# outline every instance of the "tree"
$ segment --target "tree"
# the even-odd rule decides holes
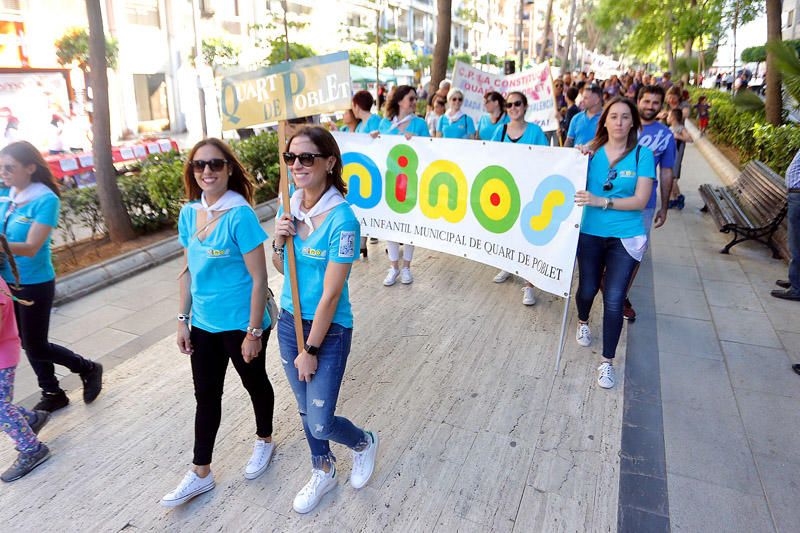
[[[560,65],[563,72],[569,70],[569,56],[570,50],[574,36],[576,20],[576,16],[577,0],[571,0],[570,7],[570,14],[567,29],[567,33],[565,45],[564,45],[560,60]]]
[[[357,66],[366,67],[375,66],[375,55],[372,47],[363,44],[352,47],[349,52],[350,63]]]
[[[58,63],[63,66],[67,66],[75,64],[86,73],[89,69],[89,35],[86,28],[70,28],[60,38],[55,41],[56,55]],[[116,69],[119,51],[117,40],[112,38],[105,41],[105,57],[108,68]]]
[[[542,39],[542,47],[539,56],[539,63],[543,62],[548,57],[550,37],[552,24],[553,0],[548,0],[545,17],[545,24]],[[530,23],[533,23],[532,16]],[[522,24],[521,19],[519,24]]]
[[[727,26],[731,28],[733,35],[733,51],[734,71],[737,59],[737,36],[738,28],[747,23],[755,19],[763,10],[763,0],[732,0],[732,2],[725,12],[725,21]]]
[[[111,240],[117,244],[135,238],[135,233],[121,196],[117,183],[111,148],[106,49],[101,9],[99,0],[85,0],[89,24],[89,58],[91,85],[93,92],[93,151],[97,191],[101,209]]]
[[[311,47],[297,43],[289,43],[287,47],[284,37],[281,36],[272,42],[273,45],[270,53],[266,59],[269,65],[274,65],[279,63],[288,59],[292,61],[317,55]]]
[[[222,66],[232,66],[238,64],[240,51],[239,48],[229,41],[220,37],[204,38],[201,47],[201,52],[204,63],[215,68]]]
[[[387,43],[381,48],[382,58],[381,63],[386,67],[392,69],[393,71],[414,60],[415,55],[410,43],[396,40]]]
[[[767,53],[766,96],[765,110],[767,121],[775,126],[779,126],[781,122],[782,101],[781,90],[781,82],[780,73],[777,67],[775,53],[768,48]],[[767,24],[767,35],[768,43],[781,41],[781,14],[782,4],[781,0],[766,0]]]
[[[445,79],[447,68],[447,63],[449,55],[451,34],[451,22],[452,4],[451,0],[438,0],[437,5],[437,31],[436,42],[434,48],[431,76],[429,88],[429,92],[432,93],[436,91],[440,82]]]
[[[448,68],[451,69],[454,67],[456,60],[461,62],[470,65],[473,59],[471,55],[465,52],[461,52],[451,55],[448,59]]]

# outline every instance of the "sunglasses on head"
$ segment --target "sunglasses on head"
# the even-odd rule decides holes
[[[612,181],[616,179],[617,175],[617,169],[610,169],[606,181],[603,185],[603,191],[610,191],[613,187]]]
[[[291,152],[284,152],[282,155],[284,161],[288,166],[292,166],[296,160],[299,160],[302,166],[307,167],[312,167],[316,158],[323,158],[328,156],[318,153],[312,153],[306,152],[298,154],[295,154]]]
[[[510,109],[513,107],[521,107],[524,105],[522,101],[523,100],[516,100],[518,101],[510,102],[510,101],[506,103],[506,109]]]
[[[228,162],[227,160],[218,158],[212,158],[214,159],[204,160],[197,159],[191,161],[191,165],[195,173],[199,173],[203,172],[207,166],[213,171],[217,172],[222,170]]]

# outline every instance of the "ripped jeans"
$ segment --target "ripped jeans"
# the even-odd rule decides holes
[[[322,469],[322,466],[336,460],[330,449],[329,441],[337,442],[357,451],[363,450],[368,444],[365,432],[346,418],[335,416],[335,409],[350,349],[353,330],[334,323],[331,324],[318,353],[318,368],[310,383],[299,380],[297,370],[294,366],[294,361],[298,354],[297,344],[294,329],[294,317],[288,312],[282,309],[277,326],[277,331],[282,365],[296,398],[306,437],[311,451],[313,468]],[[308,337],[312,324],[311,320],[303,320],[304,338]]]

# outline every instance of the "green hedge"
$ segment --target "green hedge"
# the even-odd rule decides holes
[[[784,175],[794,156],[800,148],[800,125],[792,123],[784,124],[777,127],[767,123],[763,112],[744,112],[737,109],[733,104],[729,93],[710,89],[697,89],[691,88],[692,102],[696,103],[698,95],[706,95],[711,105],[709,124],[709,130],[715,141],[732,147],[738,152],[742,166],[750,160],[760,160],[780,175]]]

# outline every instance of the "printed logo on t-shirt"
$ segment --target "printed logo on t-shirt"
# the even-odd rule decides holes
[[[619,176],[625,178],[637,177],[636,176],[636,172],[632,170],[623,170],[619,171]]]
[[[230,249],[207,249],[207,256],[210,258],[219,258],[228,257],[230,254]]]
[[[341,257],[354,257],[354,248],[355,232],[351,231],[342,231],[340,234],[340,238],[338,255]]]
[[[301,248],[301,253],[305,256],[317,258],[325,258],[327,254],[327,250],[321,249],[315,249],[307,246]]]
[[[14,222],[28,225],[33,223],[34,219],[20,215],[14,219]]]

